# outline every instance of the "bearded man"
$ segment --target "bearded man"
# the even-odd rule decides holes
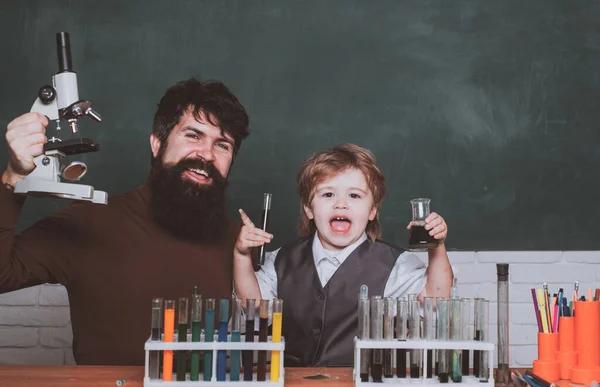
[[[232,290],[232,252],[240,227],[227,219],[225,205],[227,177],[234,158],[248,133],[248,116],[245,109],[225,85],[217,81],[203,82],[192,78],[168,88],[158,105],[150,138],[151,152],[151,169],[144,184],[128,193],[109,197],[107,205],[77,202],[39,221],[18,235],[15,230],[25,197],[12,192],[16,183],[34,170],[33,157],[42,154],[48,118],[37,113],[26,113],[8,123],[6,137],[9,150],[9,163],[2,176],[0,191],[0,293],[46,283],[57,283],[65,286],[68,293],[73,334],[73,352],[77,364],[144,365],[144,343],[150,332],[152,298],[175,299],[191,295],[194,285],[205,298],[230,298]]]

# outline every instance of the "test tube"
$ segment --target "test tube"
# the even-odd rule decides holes
[[[409,339],[412,339],[412,336],[410,334],[410,321],[412,314],[412,310],[414,301],[417,301],[417,294],[407,294],[408,304],[408,315]],[[409,368],[413,363],[413,359],[418,363],[420,359],[420,350],[412,349],[408,351],[408,355]],[[412,373],[412,368],[411,371]]]
[[[497,344],[498,356],[498,363],[495,380],[495,384],[507,386],[511,383],[511,372],[509,366],[510,363],[509,358],[509,287],[508,279],[509,273],[509,264],[505,263],[497,263],[497,334],[498,340]]]
[[[447,341],[449,337],[449,299],[436,298],[437,306],[437,332],[438,340],[443,341]],[[437,358],[438,362],[436,368],[437,368],[438,378],[440,383],[448,383],[449,379],[448,354],[448,350],[444,349],[437,350]]]
[[[462,306],[462,317],[461,321],[462,325],[462,340],[470,340],[470,325],[471,317],[470,313],[471,309],[471,300],[468,298],[461,298]],[[468,376],[470,373],[470,349],[464,349],[462,353],[462,372],[463,376]]]
[[[408,301],[404,298],[399,298],[397,304],[396,325],[397,339],[400,341],[406,341],[408,337]],[[396,374],[398,378],[406,378],[406,372],[407,366],[406,361],[407,349],[401,348],[396,350]]]
[[[214,342],[214,333],[215,313],[216,299],[212,298],[208,298],[206,301],[205,312],[205,342]],[[210,381],[212,378],[213,350],[204,350],[204,366],[203,381]]]
[[[461,341],[463,328],[462,323],[462,302],[457,298],[450,300],[451,305],[450,334],[450,339],[453,341]],[[462,350],[456,349],[452,349],[452,379],[454,383],[458,383],[462,382]]]
[[[425,340],[432,341],[435,339],[434,322],[434,297],[424,297],[424,310],[423,335]],[[427,357],[426,378],[432,378],[433,376],[432,368],[433,362],[433,349],[427,349]]]
[[[228,329],[229,311],[229,299],[221,299],[219,305],[219,315],[218,338],[218,342],[227,342]],[[217,355],[217,381],[225,381],[226,379],[227,350],[218,350]]]
[[[392,341],[394,337],[394,311],[396,299],[392,297],[386,297],[384,305],[383,330],[384,338],[385,340]],[[384,363],[384,378],[393,378],[393,366],[392,349],[384,349],[383,353]]]
[[[419,301],[417,299],[413,299],[410,304],[409,330],[410,340],[420,340],[420,324],[421,320],[420,311]],[[419,378],[421,374],[422,359],[422,350],[416,349],[412,349],[410,357],[410,378]]]
[[[473,337],[475,341],[481,341],[481,336],[480,327],[481,323],[480,320],[481,316],[479,311],[482,298],[474,298],[474,324]],[[473,374],[475,377],[479,377],[480,367],[480,352],[482,351],[477,350],[473,350]]]
[[[479,317],[479,321],[480,341],[490,341],[489,332],[489,300],[481,299],[478,310]],[[480,351],[480,357],[479,382],[488,382],[489,376],[488,351]]]
[[[358,312],[359,339],[368,340],[370,336],[370,302],[368,296],[368,287],[365,285],[361,285],[359,296]],[[369,382],[369,377],[370,349],[360,349],[360,377],[362,382]]]
[[[173,342],[174,338],[175,305],[175,300],[165,300],[164,321],[164,333],[163,342]],[[164,350],[163,357],[163,381],[172,381],[173,361],[173,350]]]
[[[200,342],[201,338],[202,302],[202,296],[196,293],[192,295],[191,318],[192,342]],[[200,350],[192,350],[191,353],[190,378],[191,381],[199,381],[200,364]]]
[[[234,298],[233,301],[232,320],[231,325],[232,326],[231,339],[232,342],[241,342],[241,330],[242,308],[242,299]],[[241,366],[241,355],[240,350],[232,350],[230,353],[230,381],[239,381],[240,370]]]
[[[179,297],[178,330],[178,342],[187,342],[188,315],[188,297]],[[177,353],[177,381],[185,381],[185,378],[187,369],[186,350],[178,350]]]
[[[261,300],[259,308],[259,342],[267,342],[268,338],[268,328],[269,304],[269,300]],[[258,351],[257,377],[257,381],[266,381],[266,372],[267,350]]]
[[[281,343],[282,322],[283,300],[277,298],[273,300],[272,307],[273,320],[272,327],[272,343]],[[280,377],[281,357],[281,351],[272,351],[271,356],[271,369],[270,380],[273,382],[278,382]]]
[[[263,231],[267,231],[269,222],[269,215],[271,204],[272,194],[268,193],[264,193],[263,211],[261,224],[261,228]],[[266,244],[264,244],[259,247],[259,266],[264,264],[266,249]]]
[[[246,321],[245,342],[254,342],[255,314],[255,299],[247,299],[246,310]],[[244,350],[242,354],[243,359],[244,377],[244,381],[253,381],[253,362],[254,350]]]
[[[154,298],[152,301],[152,309],[151,332],[151,341],[161,341],[161,331],[163,323],[163,298]],[[160,378],[160,355],[161,351],[150,351],[149,356],[149,378],[155,380]]]
[[[383,340],[383,310],[384,303],[382,297],[377,295],[371,297],[371,302],[370,304],[371,310],[370,322],[371,340]],[[371,377],[373,382],[382,382],[383,368],[383,353],[382,349],[373,349],[372,352]]]

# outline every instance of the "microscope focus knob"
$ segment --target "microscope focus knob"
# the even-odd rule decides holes
[[[47,105],[48,104],[52,103],[56,97],[56,92],[54,88],[52,86],[48,85],[44,85],[39,89],[38,96],[42,102],[43,103]]]

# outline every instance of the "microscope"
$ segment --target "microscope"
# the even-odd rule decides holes
[[[44,146],[44,153],[34,158],[35,168],[31,173],[22,180],[16,183],[14,193],[45,197],[48,196],[79,201],[90,201],[94,203],[107,204],[107,192],[96,191],[93,187],[79,184],[61,182],[61,178],[71,181],[78,181],[87,173],[87,166],[83,162],[77,161],[61,166],[60,160],[67,156],[72,155],[98,151],[100,146],[89,138],[75,137],[64,140],[52,136]],[[46,116],[51,120],[56,121],[56,130],[60,131],[60,119],[67,121],[69,128],[73,135],[79,132],[78,121],[80,117],[87,115],[100,123],[102,117],[91,108],[91,102],[79,99],[76,73],[72,69],[71,47],[69,34],[65,32],[56,33],[59,68],[59,72],[52,77],[52,86],[48,85],[42,86],[30,112],[37,112]]]

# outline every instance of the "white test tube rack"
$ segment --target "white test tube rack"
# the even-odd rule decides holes
[[[216,341],[217,337],[217,333],[215,331],[215,341],[211,342],[204,342],[205,334],[201,335],[200,341],[196,342],[191,342],[191,334],[188,333],[188,337],[186,342],[174,342],[155,341],[148,339],[145,344],[145,369],[143,387],[232,387],[236,386],[241,387],[283,387],[284,383],[284,368],[283,363],[284,359],[285,341],[283,335],[280,342],[272,342],[272,338],[270,335],[267,342],[258,342],[259,338],[256,334],[253,342],[232,342],[229,334],[226,342],[222,342]],[[172,381],[165,381],[161,379],[150,379],[149,373],[150,351],[163,351],[170,350],[176,351],[181,350],[190,350],[213,351],[212,364],[212,372],[210,381],[204,381],[202,372],[199,381],[191,381],[187,372],[185,381],[176,381],[176,372],[173,372]],[[242,370],[240,370],[240,381],[229,381],[230,374],[227,372],[225,381],[217,381],[217,359],[219,350],[231,351],[234,350],[253,350],[280,351],[279,377],[278,381],[270,381],[270,372],[266,372],[266,381],[257,381],[256,371],[253,374],[253,381],[243,381],[244,375]],[[178,352],[173,352],[174,360]],[[243,341],[245,335],[241,335]],[[243,360],[241,364],[243,367]]]
[[[485,386],[494,387],[493,361],[493,354],[495,350],[494,343],[474,340],[468,341],[450,341],[408,340],[404,341],[394,340],[363,340],[355,338],[355,346],[353,378],[355,382],[355,386],[381,386],[381,382],[362,382],[360,376],[361,357],[360,352],[361,349],[418,349],[423,351],[421,373],[420,378],[398,378],[395,374],[393,378],[387,378],[383,377],[383,383],[407,385],[413,385],[421,387],[427,387],[431,386],[442,387],[446,384],[451,384],[466,385],[471,384],[483,387]],[[427,362],[426,352],[429,349],[464,350],[477,350],[489,352],[488,359],[489,376],[487,382],[480,382],[478,377],[467,377],[463,376],[463,381],[459,383],[453,383],[450,373],[448,383],[440,383],[435,375],[433,378],[426,378]]]

